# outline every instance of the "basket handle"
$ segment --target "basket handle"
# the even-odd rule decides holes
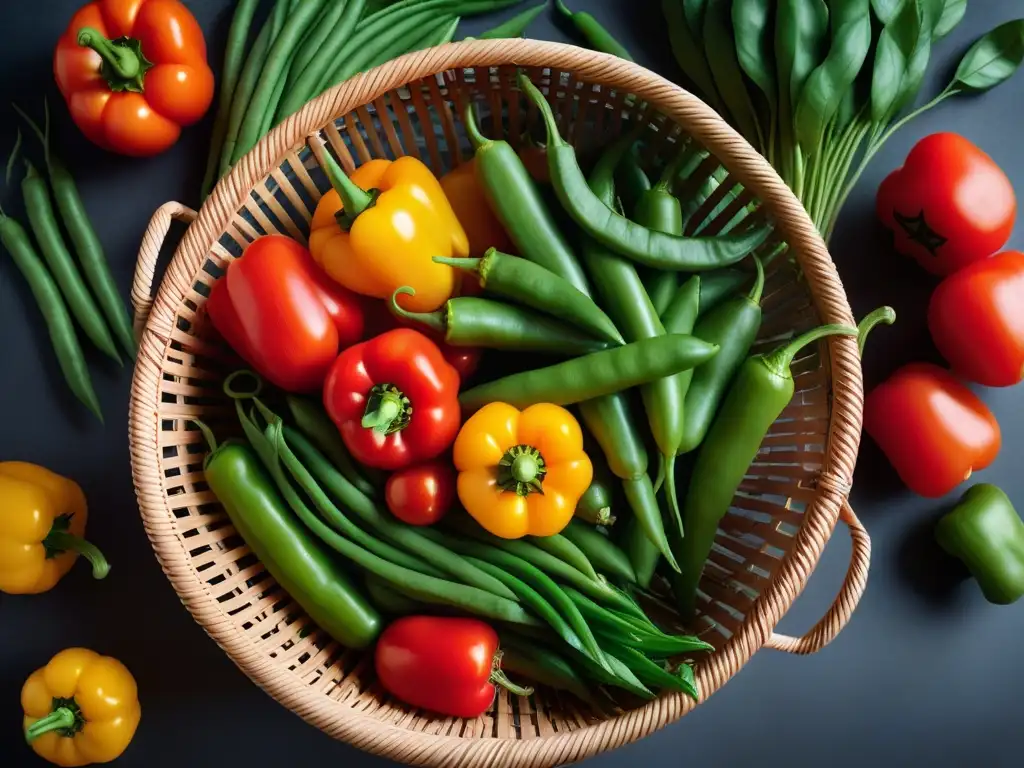
[[[814,653],[828,645],[848,623],[866,588],[871,555],[871,542],[867,531],[848,503],[844,501],[840,517],[846,523],[852,539],[852,552],[849,568],[842,586],[834,602],[822,619],[807,633],[799,638],[773,633],[765,643],[765,647],[800,655]]]
[[[134,310],[134,330],[136,338],[140,337],[153,305],[153,284],[158,259],[172,222],[176,220],[191,224],[197,216],[196,211],[180,203],[172,201],[164,204],[153,215],[143,235],[131,289],[131,300]]]

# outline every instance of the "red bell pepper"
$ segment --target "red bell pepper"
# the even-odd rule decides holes
[[[197,123],[209,109],[214,93],[214,76],[207,62],[205,42],[200,26],[189,10],[178,0],[98,0],[82,7],[75,15],[56,46],[53,65],[56,82],[69,107],[73,120],[91,141],[108,150],[132,156],[148,156],[163,152],[178,140],[182,127]]]
[[[877,215],[886,227],[893,232],[896,250],[903,255],[914,258],[929,272],[944,276],[995,253],[1005,245],[1012,231],[1016,214],[1016,201],[1013,188],[1005,173],[979,148],[963,137],[952,133],[938,133],[922,139],[910,152],[904,165],[889,175],[880,186],[877,197]]]
[[[317,267],[307,249],[287,236],[273,235],[259,238],[248,246],[242,256],[229,264],[225,275],[214,284],[205,308],[215,327],[233,349],[264,378],[284,390],[298,393],[319,391],[340,350],[360,341],[364,329],[363,308],[359,298],[330,279]]]
[[[477,718],[491,708],[498,685],[520,696],[532,694],[532,688],[522,688],[511,683],[501,669],[497,634],[489,625],[476,619],[446,617],[410,616],[396,620],[379,637],[375,652],[375,665],[378,678],[386,690],[408,704],[448,716],[464,718]]]
[[[929,327],[936,346],[957,373],[970,380],[987,386],[1002,387],[1018,384],[1024,376],[1024,253],[1008,251],[975,263],[948,277],[937,287],[931,298],[928,316]]]
[[[944,495],[969,478],[973,471],[987,467],[995,460],[1001,446],[1001,432],[993,414],[975,394],[949,372],[932,364],[912,363],[901,368],[867,396],[864,409],[864,428],[880,447],[903,481],[910,489],[922,496],[936,498]]]
[[[396,329],[350,348],[339,356],[328,374],[324,387],[324,406],[340,432],[343,440],[355,459],[366,466],[392,471],[435,458],[452,445],[461,424],[458,373],[445,360],[437,346],[424,335],[411,329]]]

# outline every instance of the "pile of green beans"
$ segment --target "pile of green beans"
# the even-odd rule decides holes
[[[260,0],[238,0],[228,36],[216,115],[202,193],[206,197],[216,182],[270,130],[324,91],[365,70],[409,52],[452,41],[461,17],[483,14],[518,4],[521,0],[403,0],[383,6],[364,0],[275,0],[269,16],[257,33],[252,27]],[[534,17],[524,17],[503,31],[497,27],[492,35],[516,35]]]
[[[596,707],[608,706],[610,688],[648,699],[664,688],[698,693],[679,681],[693,679],[687,659],[712,648],[695,637],[668,634],[658,627],[628,594],[611,583],[631,581],[629,559],[610,539],[579,520],[564,535],[509,541],[487,534],[465,513],[454,510],[440,527],[414,527],[396,519],[376,500],[377,488],[329,432],[327,416],[315,403],[293,396],[286,399],[290,418],[287,423],[259,396],[263,384],[249,372],[239,372],[226,379],[223,389],[233,400],[248,446],[228,444],[219,448],[209,430],[202,427],[213,450],[207,461],[212,487],[227,509],[236,528],[265,563],[273,564],[273,574],[327,632],[363,648],[381,628],[380,617],[425,613],[476,616],[495,623],[513,668],[537,681],[573,694]],[[362,572],[361,579],[338,571],[322,604],[317,602],[317,578],[334,567],[323,552],[333,552]],[[240,379],[251,378],[256,386],[242,390]],[[531,650],[542,637],[544,645]]]

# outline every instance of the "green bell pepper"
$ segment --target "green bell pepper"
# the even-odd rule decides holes
[[[938,521],[934,536],[944,550],[964,563],[979,584],[986,599],[992,603],[1002,605],[1014,603],[1024,594],[1024,523],[1006,494],[995,485],[980,483],[967,490],[953,509]]]

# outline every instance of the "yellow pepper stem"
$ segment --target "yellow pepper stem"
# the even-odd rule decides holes
[[[58,706],[48,715],[38,720],[24,730],[26,741],[31,742],[46,733],[56,731],[63,736],[72,736],[80,730],[83,724],[77,706],[73,700],[59,700],[66,701],[66,705]]]
[[[323,151],[325,169],[332,186],[340,197],[343,207],[336,216],[339,225],[344,232],[350,230],[357,217],[366,210],[373,206],[379,194],[379,190],[365,191],[352,181],[344,172],[328,151]]]
[[[82,538],[62,530],[54,530],[49,533],[44,542],[47,552],[59,553],[73,551],[85,558],[91,564],[93,577],[97,579],[104,579],[110,571],[110,565],[100,550],[94,545]]]
[[[381,384],[374,387],[371,391],[361,424],[364,428],[371,429],[378,434],[389,435],[399,431],[407,426],[411,418],[412,408],[408,398],[404,396],[402,392],[390,384]]]
[[[497,484],[504,491],[514,491],[517,495],[524,496],[534,492],[543,493],[543,480],[546,473],[546,466],[543,457],[537,449],[528,445],[515,445],[504,454],[499,462]]]

